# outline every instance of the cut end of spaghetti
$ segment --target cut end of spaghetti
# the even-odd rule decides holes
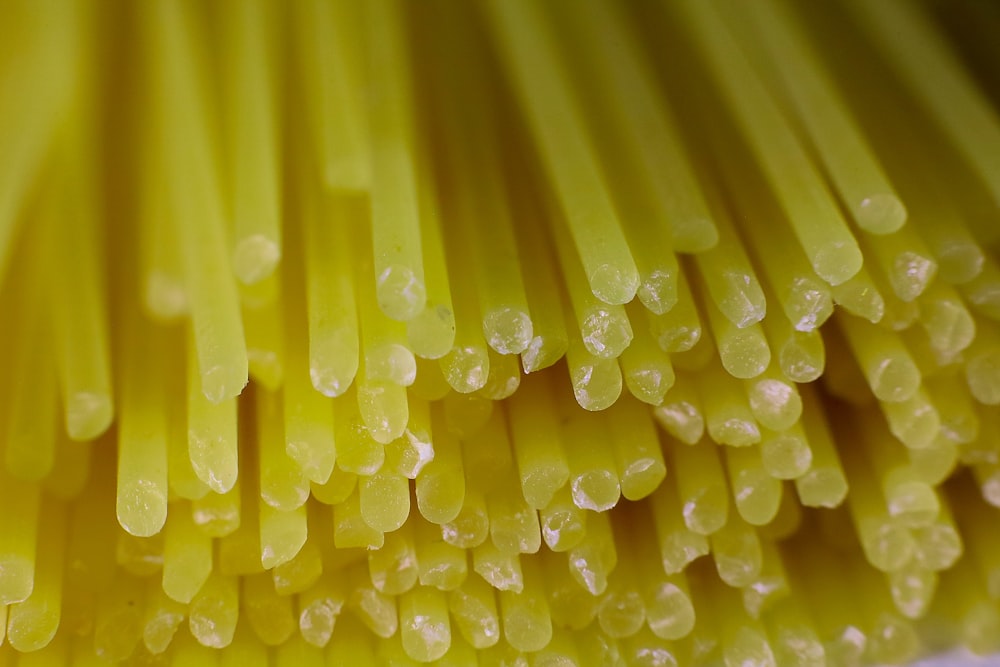
[[[411,268],[404,266],[390,266],[379,275],[376,285],[378,304],[382,311],[387,317],[399,321],[408,321],[417,316],[425,308],[427,295],[424,283]]]
[[[236,277],[243,283],[247,285],[253,285],[271,276],[281,259],[281,249],[279,244],[272,239],[260,234],[255,234],[239,241],[233,253],[232,267]]]
[[[812,259],[813,267],[817,274],[832,286],[837,286],[846,282],[856,275],[861,269],[863,264],[863,256],[860,249],[856,243],[838,243],[829,244],[816,252]]]
[[[858,205],[855,214],[858,224],[867,231],[874,234],[890,234],[897,231],[906,223],[908,214],[905,205],[896,195],[888,193],[877,193],[864,198]]]
[[[601,264],[589,275],[589,281],[593,294],[600,300],[610,305],[623,305],[631,301],[637,293],[640,283],[638,271],[633,267],[622,267],[611,264]]]
[[[155,483],[147,480],[138,480],[125,488],[119,487],[117,497],[117,516],[119,523],[126,532],[137,537],[150,537],[159,533],[166,521],[168,509],[167,498],[162,488]]]
[[[520,354],[527,349],[533,338],[533,327],[531,318],[528,313],[516,308],[508,307],[503,307],[486,312],[483,317],[483,327],[485,336],[490,347],[500,354]]]
[[[94,439],[106,431],[110,426],[114,417],[111,398],[107,395],[89,392],[79,392],[68,397],[66,405],[66,428],[69,435],[73,440],[84,441]]]

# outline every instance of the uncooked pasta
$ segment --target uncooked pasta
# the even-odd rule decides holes
[[[1000,9],[982,0],[654,0],[632,3],[609,0],[218,0],[8,0],[0,11],[0,667],[59,665],[569,667],[902,665],[943,651],[1000,654],[1000,174]]]

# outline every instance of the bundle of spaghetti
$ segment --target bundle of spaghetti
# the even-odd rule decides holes
[[[976,0],[809,3],[688,0],[626,4],[609,1],[265,0],[13,1],[0,6],[0,339],[6,362],[0,388],[0,665],[742,665],[902,664],[957,644],[982,656],[1000,651],[1000,545],[991,526],[1000,514],[1000,118],[996,8]]]

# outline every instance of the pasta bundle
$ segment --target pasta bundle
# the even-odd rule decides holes
[[[5,354],[0,393],[0,665],[479,665],[584,666],[900,664],[956,644],[982,655],[1000,651],[1000,379],[1000,129],[996,7],[976,0],[766,1],[299,0],[149,0],[13,0],[0,5],[0,343]]]

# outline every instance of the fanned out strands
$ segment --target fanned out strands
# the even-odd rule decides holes
[[[665,0],[629,3],[606,0],[297,0],[150,0],[10,0],[0,4],[0,350],[0,665],[366,666],[629,667],[906,664],[941,650],[998,654],[1000,649],[1000,233],[1000,7],[981,0]]]

